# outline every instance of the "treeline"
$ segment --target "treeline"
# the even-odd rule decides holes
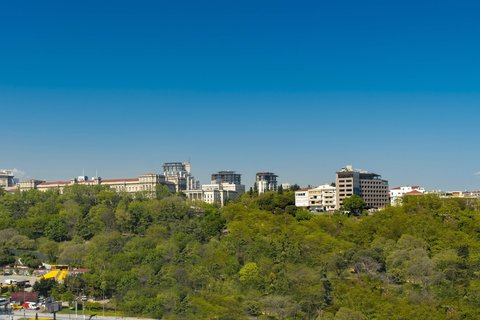
[[[171,195],[159,189],[156,198],[119,194],[102,187],[71,186],[62,194],[34,191],[0,195],[0,259],[2,264],[12,263],[18,257],[33,267],[42,262],[66,263],[92,270],[83,276],[67,278],[66,284],[42,287],[67,301],[80,294],[111,299],[109,306],[133,315],[142,315],[159,319],[480,319],[480,286],[480,204],[477,200],[449,199],[427,196],[405,198],[402,207],[390,207],[371,216],[317,215],[295,208],[293,192],[268,193],[258,196],[248,193],[223,208],[190,202],[180,195]]]

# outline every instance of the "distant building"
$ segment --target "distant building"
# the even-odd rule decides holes
[[[336,207],[336,188],[328,184],[320,186],[316,188],[308,189],[302,189],[295,192],[295,205],[298,207],[303,207],[316,212],[328,212],[335,211]]]
[[[261,194],[270,191],[277,191],[277,180],[278,176],[273,173],[269,172],[260,172],[256,174],[256,187],[257,189],[259,194]]]
[[[290,190],[292,186],[291,185],[290,183],[282,183],[281,186],[283,190]]]
[[[4,189],[12,187],[14,187],[16,183],[13,172],[13,170],[0,169],[0,187],[4,188]]]
[[[241,184],[241,174],[236,173],[235,171],[218,171],[220,172],[213,173],[211,176],[211,184],[215,183],[219,184],[224,183],[229,183],[239,185]]]
[[[347,166],[336,173],[336,209],[340,209],[344,199],[356,195],[362,197],[368,209],[378,209],[386,207],[389,203],[389,193],[388,182],[387,180],[383,180],[379,174],[362,171],[354,170],[352,166]]]
[[[197,200],[212,204],[216,203],[221,206],[225,205],[228,199],[236,199],[240,194],[245,192],[245,186],[241,184],[241,174],[236,173],[233,171],[220,171],[211,175],[211,183],[202,185],[201,189],[197,190],[186,190],[184,192],[190,200]]]
[[[396,187],[390,190],[390,202],[392,206],[399,205],[401,202],[401,198],[405,195],[414,195],[423,194],[425,193],[425,189],[419,186],[403,186],[399,187]]]
[[[164,174],[166,181],[174,184],[177,192],[182,192],[188,190],[196,190],[200,188],[200,183],[192,176],[191,171],[190,162],[166,162],[163,166]]]
[[[38,185],[39,185],[46,182],[42,180],[30,179],[28,180],[24,180],[19,182],[18,187],[20,191],[27,191],[33,189],[37,189]]]
[[[103,179],[99,177],[95,177],[91,179],[83,176],[66,181],[47,182],[38,180],[29,180],[20,182],[19,187],[21,191],[27,191],[33,189],[37,189],[40,191],[57,190],[62,194],[65,187],[76,184],[81,185],[105,185],[118,192],[136,193],[137,192],[145,192],[149,194],[154,194],[156,190],[156,185],[164,185],[168,187],[171,192],[175,192],[176,186],[172,183],[167,182],[162,174],[148,173],[136,178],[108,179]]]

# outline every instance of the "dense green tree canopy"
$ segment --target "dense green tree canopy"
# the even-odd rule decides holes
[[[0,194],[0,264],[12,264],[17,258],[33,267],[41,262],[62,263],[90,269],[84,276],[68,277],[63,285],[40,281],[36,288],[46,294],[53,294],[67,301],[81,293],[101,299],[104,295],[112,302],[108,305],[129,314],[165,319],[474,319],[480,318],[480,281],[479,277],[480,259],[480,203],[473,199],[442,199],[430,195],[403,199],[401,207],[390,207],[372,215],[348,216],[342,214],[316,215],[294,207],[293,191],[283,189],[281,193],[268,192],[259,196],[249,192],[223,208],[188,201],[183,197],[158,189],[154,198],[121,194],[103,187],[74,186],[66,189],[64,194],[34,191]],[[362,212],[362,205],[350,207],[352,212]]]

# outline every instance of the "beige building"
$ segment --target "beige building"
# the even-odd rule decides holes
[[[24,180],[19,182],[18,187],[19,190],[22,191],[27,191],[33,189],[37,189],[38,185],[39,185],[46,182],[42,180],[30,179],[28,180]]]
[[[144,192],[151,194],[155,192],[157,185],[164,185],[168,186],[171,192],[175,192],[175,185],[165,181],[165,177],[163,175],[152,173],[148,173],[136,178],[110,179],[103,179],[95,177],[91,179],[82,176],[68,181],[64,181],[48,182],[36,180],[29,180],[20,182],[19,187],[21,191],[26,191],[32,189],[37,189],[40,191],[57,190],[62,194],[65,187],[76,184],[81,185],[97,185],[108,186],[112,189],[118,192],[125,192],[129,193]]]
[[[380,175],[363,171],[354,170],[352,166],[347,166],[336,173],[336,208],[337,210],[341,208],[344,199],[356,195],[362,197],[368,209],[378,209],[386,207],[389,203],[389,192],[388,181],[381,179]]]

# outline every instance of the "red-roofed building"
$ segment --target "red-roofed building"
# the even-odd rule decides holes
[[[20,191],[26,191],[32,189],[38,189],[39,191],[58,190],[62,194],[65,186],[76,185],[74,184],[83,185],[105,185],[118,192],[125,192],[129,193],[144,192],[151,193],[155,192],[157,185],[166,185],[171,192],[175,192],[175,184],[165,181],[165,175],[151,173],[149,174],[145,174],[137,178],[107,179],[104,180],[98,177],[90,179],[83,177],[76,178],[69,181],[61,181],[49,182],[34,180],[25,181],[20,183]]]
[[[403,186],[401,187],[397,187],[390,190],[390,197],[391,205],[393,206],[401,204],[401,198],[405,195],[422,195],[425,193],[425,189],[419,186]]]

